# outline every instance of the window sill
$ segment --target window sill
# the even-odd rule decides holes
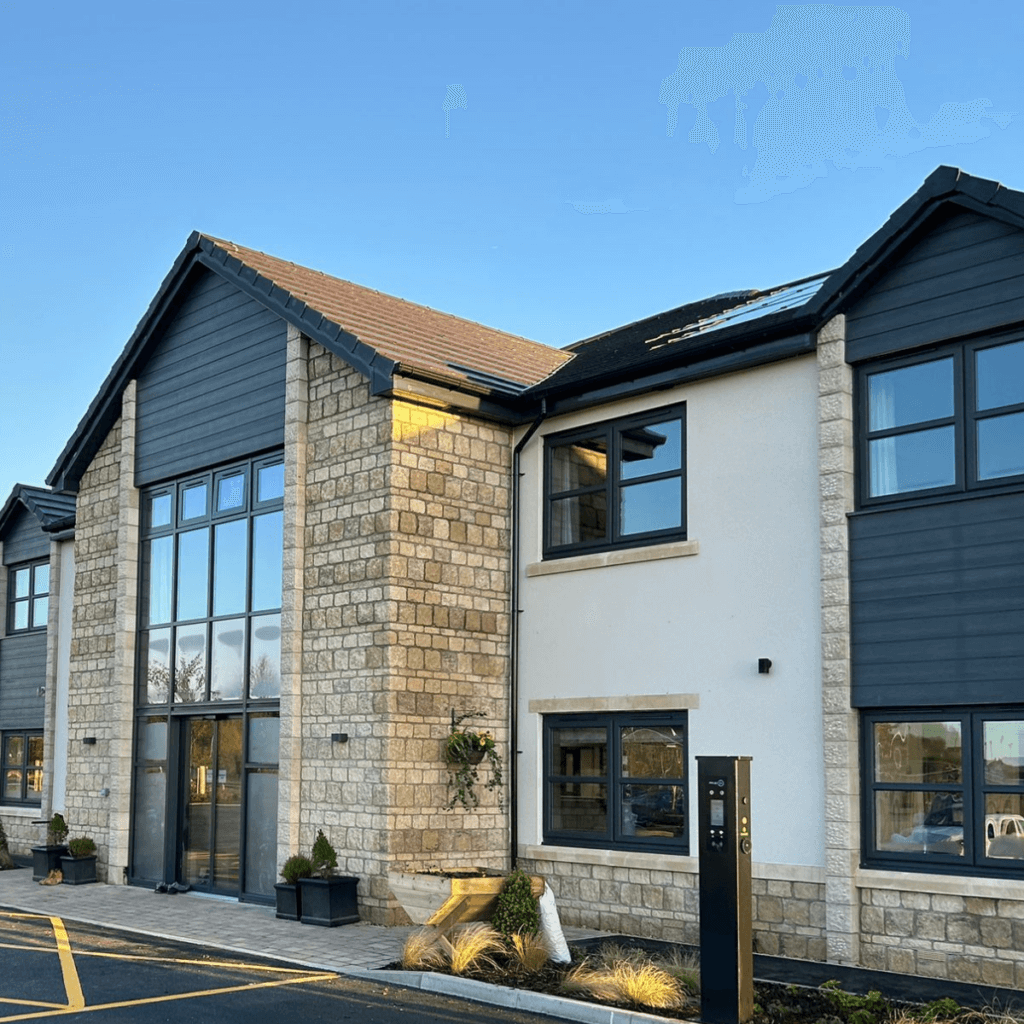
[[[699,551],[698,540],[687,540],[673,543],[574,556],[529,564],[526,568],[527,577],[543,576],[609,566],[652,561],[696,555]]]
[[[935,874],[875,868],[860,868],[855,877],[855,884],[859,889],[872,888],[894,891],[907,891],[942,895],[1024,901],[1024,880],[1004,877],[986,877],[957,874]]]
[[[41,813],[41,805],[7,804],[0,803],[0,814],[17,818],[38,819]]]
[[[646,695],[598,696],[571,698],[552,698],[532,700],[528,702],[528,712],[534,714],[556,714],[646,711],[669,711],[698,710],[700,705],[700,694],[664,694]]]
[[[639,868],[650,870],[682,871],[696,874],[698,870],[698,858],[687,855],[675,855],[659,852],[639,852],[632,850],[621,850],[574,847],[523,845],[519,849],[519,856],[531,859],[612,867]]]

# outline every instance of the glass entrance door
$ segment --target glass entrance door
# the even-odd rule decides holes
[[[244,760],[242,716],[192,717],[184,721],[184,754],[187,770],[183,775],[180,878],[195,889],[238,896],[240,891],[241,801]]]

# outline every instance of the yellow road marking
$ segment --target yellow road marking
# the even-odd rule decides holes
[[[66,930],[62,920],[58,917],[51,917],[50,921],[54,932],[69,1008],[78,1010],[85,1007],[85,1001]]]
[[[241,963],[236,961],[216,961],[143,955],[76,949],[75,957],[93,957],[123,960],[189,965],[208,967],[241,969],[245,970],[298,975],[309,974],[320,974],[324,972],[309,968],[290,968]],[[51,946],[20,945],[0,942],[0,949],[12,949],[22,951],[52,953],[56,950]]]
[[[176,1001],[250,991],[257,989],[332,980],[337,976],[331,972],[308,977],[292,978],[177,994],[78,1007],[67,1006],[35,1013],[31,1013],[0,1017],[0,1024],[7,1024],[11,1022],[78,1013],[83,1013]]]
[[[38,1001],[17,999],[0,996],[0,1004],[5,1004],[44,1007],[63,1010],[67,1005],[62,1003],[58,1004]]]

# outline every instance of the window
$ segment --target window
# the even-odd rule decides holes
[[[43,755],[43,732],[6,732],[0,735],[2,755],[3,780],[2,803],[40,805],[42,797]]]
[[[544,840],[547,844],[673,852],[680,855],[688,852],[686,712],[561,715],[545,716]]]
[[[685,407],[680,405],[643,415],[603,423],[547,437],[545,453],[545,557],[554,557],[686,538],[685,499]]]
[[[139,705],[145,707],[231,701],[276,700],[280,695],[280,617],[283,545],[283,467],[279,456],[192,477],[147,491],[143,496],[142,580],[140,588]]]
[[[861,383],[864,409],[862,457],[867,468],[862,496],[865,502],[897,499],[907,494],[941,494],[1024,481],[1024,340],[994,342],[990,340],[959,345],[927,356],[900,360],[862,371]]]
[[[914,870],[1024,875],[1024,707],[1003,709],[956,709],[947,713],[886,712],[865,714],[865,857],[868,864]]]
[[[46,628],[47,624],[49,602],[50,570],[48,559],[38,562],[12,566],[9,570],[9,608],[8,629],[11,633]]]

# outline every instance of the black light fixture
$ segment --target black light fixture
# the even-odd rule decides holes
[[[95,745],[97,742],[97,738],[94,736],[88,736],[84,737],[82,741],[84,745]]]
[[[758,658],[758,673],[768,675],[772,666],[772,661],[767,658]]]
[[[349,735],[346,733],[342,733],[332,733],[331,738],[332,742],[337,743],[347,743],[349,739]]]

